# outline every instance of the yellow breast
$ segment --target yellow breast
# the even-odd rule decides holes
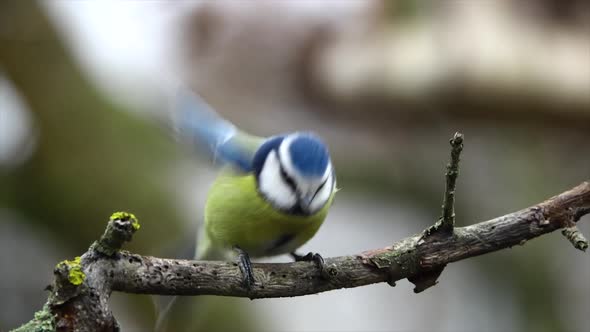
[[[226,169],[217,179],[210,190],[205,210],[205,229],[207,238],[213,246],[230,248],[234,246],[238,246],[248,252],[252,257],[277,255],[292,252],[310,239],[317,231],[323,222],[333,199],[333,193],[327,204],[316,214],[308,216],[290,215],[276,209],[263,198],[256,189],[256,181],[253,174],[243,175]]]

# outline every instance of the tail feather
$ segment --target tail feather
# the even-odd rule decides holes
[[[197,237],[197,244],[194,259],[197,260],[223,260],[227,259],[227,252],[223,250],[215,248],[206,234],[204,227],[201,227],[198,232]],[[179,297],[175,295],[162,309],[158,311],[157,319],[155,325],[154,332],[165,332],[166,325],[172,310],[177,302]]]

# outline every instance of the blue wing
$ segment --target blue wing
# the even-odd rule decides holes
[[[209,153],[215,163],[229,164],[245,172],[252,172],[252,159],[257,149],[264,139],[244,133],[239,130],[230,122],[222,118],[205,102],[197,95],[185,89],[179,92],[176,102],[174,115],[176,129],[180,135],[188,139],[190,143],[194,144]]]

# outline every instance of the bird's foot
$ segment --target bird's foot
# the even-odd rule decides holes
[[[237,264],[242,274],[243,280],[243,284],[246,289],[250,290],[255,281],[253,274],[252,265],[251,261],[247,252],[237,246],[233,246],[233,250],[237,252],[238,256],[238,260]]]
[[[300,255],[294,252],[290,253],[290,254],[296,262],[303,261],[313,261],[316,265],[320,271],[320,274],[323,279],[327,280],[331,277],[329,273],[325,263],[323,257],[318,253],[309,252],[308,254],[304,255]]]

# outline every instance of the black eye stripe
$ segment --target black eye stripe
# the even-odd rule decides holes
[[[298,192],[296,184],[294,180],[285,170],[278,150],[274,150],[279,164],[279,169],[282,180],[285,182],[296,195],[299,195]],[[317,195],[324,187],[332,177],[333,176],[328,176],[320,185],[315,192],[311,200],[313,201]],[[297,204],[297,207],[299,207],[299,204]]]
[[[285,183],[289,186],[294,193],[297,193],[297,188],[295,182],[291,176],[284,170],[282,162],[280,155],[278,151],[275,151],[279,164],[279,168],[281,177]]]
[[[316,196],[321,190],[325,185],[330,177],[329,175],[321,184],[318,188],[314,194],[312,198],[312,200],[315,199]]]
[[[287,185],[295,192],[296,192],[296,185],[292,177],[289,176],[281,165],[280,166],[280,173],[282,178]]]

